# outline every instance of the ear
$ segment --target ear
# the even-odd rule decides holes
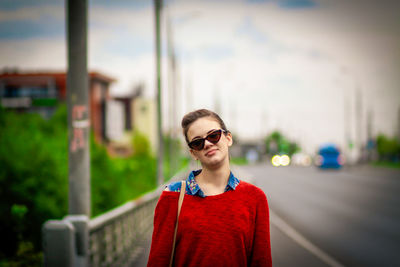
[[[228,147],[232,146],[233,142],[233,138],[230,132],[229,131],[226,135],[226,139],[228,140]]]

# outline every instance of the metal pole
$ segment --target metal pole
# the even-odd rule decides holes
[[[160,59],[161,55],[160,29],[160,13],[162,6],[162,0],[154,0],[155,14],[155,20],[156,50],[156,73],[157,95],[157,114],[158,136],[158,146],[157,169],[157,181],[160,186],[164,182],[163,175],[163,156],[164,150],[162,128],[162,112],[161,89],[161,63]]]
[[[372,136],[372,127],[373,127],[372,123],[373,117],[373,113],[372,109],[370,109],[367,114],[367,142],[366,146],[367,154],[367,158],[368,162],[371,161],[372,157],[371,148],[372,150],[371,143],[373,137]]]
[[[176,130],[177,120],[176,122],[177,110],[177,97],[176,66],[176,59],[174,42],[173,35],[173,30],[172,30],[170,17],[167,14],[167,40],[168,48],[169,70],[169,79],[170,109],[170,131],[169,154],[169,160],[170,168],[169,177],[172,177],[175,173],[177,169],[177,163],[179,155],[178,152],[178,148],[176,142],[177,137]]]
[[[351,164],[350,158],[351,156],[351,145],[352,147],[351,138],[351,128],[350,130],[351,123],[350,121],[351,117],[350,104],[349,95],[350,93],[346,91],[346,88],[344,88],[344,114],[345,142],[344,151],[347,163],[349,163],[346,165],[350,166]]]
[[[356,126],[357,140],[356,144],[357,144],[356,148],[358,154],[357,163],[361,163],[363,159],[363,150],[362,131],[362,96],[361,89],[357,87],[356,93],[356,97],[355,102],[356,100],[355,108],[356,106]]]
[[[87,13],[88,5],[87,0],[67,0],[66,5],[67,32],[68,62],[67,87],[68,123],[69,159],[69,214],[82,214],[90,217],[90,167],[89,134],[90,132],[89,119],[90,118],[88,100],[89,91],[87,61]]]
[[[174,101],[173,98],[174,83],[173,78],[174,65],[173,58],[173,52],[171,30],[171,23],[170,18],[168,12],[166,15],[166,36],[167,40],[168,62],[168,88],[169,104],[168,102],[169,108],[169,134],[168,155],[169,169],[168,178],[172,177],[173,169],[172,165],[173,159],[173,138],[174,140],[173,131],[174,131],[173,116]]]

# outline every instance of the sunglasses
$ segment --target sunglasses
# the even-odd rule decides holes
[[[210,133],[204,138],[202,138],[196,139],[188,143],[188,146],[194,150],[195,150],[199,151],[203,149],[205,144],[205,140],[206,140],[214,144],[218,143],[221,137],[222,131],[225,135],[227,132],[227,131],[220,129],[218,130],[216,130]]]

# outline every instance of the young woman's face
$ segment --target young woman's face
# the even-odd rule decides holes
[[[232,137],[230,133],[226,134],[222,133],[219,142],[214,144],[205,139],[204,148],[198,151],[199,150],[190,149],[190,152],[194,158],[200,160],[203,166],[205,165],[210,166],[218,164],[225,160],[229,159],[228,147],[232,145]],[[188,130],[187,135],[189,142],[199,138],[205,138],[211,131],[221,129],[220,124],[214,119],[210,117],[204,117],[199,119],[198,119],[191,124]]]

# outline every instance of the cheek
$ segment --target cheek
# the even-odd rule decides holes
[[[193,158],[197,158],[196,152],[194,150],[190,149],[190,154],[191,154]]]

